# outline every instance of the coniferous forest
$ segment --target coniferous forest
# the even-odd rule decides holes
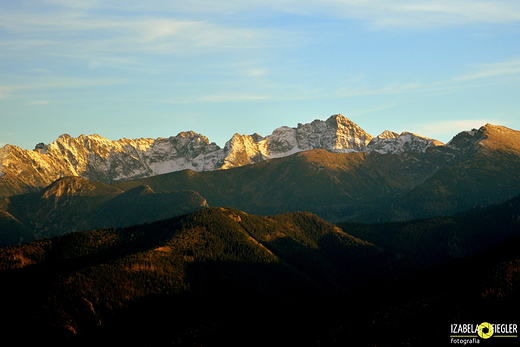
[[[465,238],[479,225],[480,241],[487,242],[486,229],[506,239],[519,232],[519,198],[500,205],[449,218],[420,220],[407,223],[367,224],[347,223],[335,226],[312,214],[299,212],[263,217],[228,208],[209,208],[171,219],[123,228],[110,228],[78,232],[0,249],[1,268],[2,294],[3,316],[8,317],[3,336],[13,336],[21,343],[44,343],[58,345],[90,345],[94,343],[119,343],[142,346],[167,345],[332,345],[345,344],[366,345],[423,344],[429,341],[445,341],[450,331],[443,332],[452,321],[488,319],[517,320],[520,253],[518,237],[499,243],[481,253],[482,243],[475,241],[473,248],[458,247],[442,239],[453,235],[439,235],[440,224],[448,224],[456,233],[460,243],[466,245]],[[389,244],[382,231],[398,235]],[[468,257],[460,258],[456,252],[464,252]],[[427,253],[425,244],[432,245]]]

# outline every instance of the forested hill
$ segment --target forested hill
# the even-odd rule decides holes
[[[390,251],[412,260],[410,271],[415,271],[455,259],[470,256],[496,245],[512,237],[520,236],[520,195],[500,204],[472,209],[466,212],[448,216],[402,222],[373,224],[351,223],[338,223],[337,225],[350,234],[373,243]]]
[[[208,208],[187,215],[150,224],[117,229],[113,228],[71,233],[66,235],[0,249],[1,282],[10,284],[1,287],[2,315],[9,320],[7,331],[16,333],[17,342],[25,339],[71,343],[77,340],[96,340],[121,328],[127,314],[141,322],[146,331],[141,337],[138,330],[127,332],[136,338],[153,339],[147,320],[157,322],[156,316],[168,322],[168,330],[161,332],[172,339],[188,339],[196,330],[198,340],[224,327],[213,326],[236,320],[232,310],[247,311],[257,308],[265,318],[264,308],[279,309],[272,303],[292,303],[291,309],[308,307],[301,300],[328,293],[342,292],[380,276],[379,268],[388,261],[388,254],[369,243],[348,235],[338,228],[309,213],[292,213],[264,218],[228,208]],[[196,315],[198,311],[217,316],[207,322]],[[136,330],[141,323],[132,322]],[[281,316],[273,319],[280,324]],[[217,307],[223,311],[214,312]]]
[[[443,344],[443,326],[472,319],[484,319],[479,312],[498,320],[504,309],[518,304],[519,262],[518,239],[507,239],[520,234],[519,197],[503,204],[453,217],[376,225],[346,224],[340,228],[304,211],[266,217],[254,215],[230,208],[208,208],[178,217],[143,225],[78,232],[0,249],[0,294],[5,340],[16,339],[20,344],[91,345],[100,343],[144,346],[295,345],[391,345],[415,342],[422,345],[432,340],[431,331],[435,332],[435,340]],[[462,244],[476,252],[490,247],[493,235],[506,241],[494,249],[417,273],[410,272],[462,256]],[[392,336],[404,324],[411,329]],[[512,319],[510,315],[503,315],[503,319]]]

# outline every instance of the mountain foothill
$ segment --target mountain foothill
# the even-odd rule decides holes
[[[449,344],[450,324],[489,321],[518,323],[520,268],[520,131],[489,124],[457,134],[447,144],[412,133],[385,132],[374,137],[340,114],[326,120],[275,129],[270,136],[235,134],[222,148],[190,130],[169,138],[110,141],[98,135],[60,136],[53,144],[39,144],[31,151],[8,145],[0,149],[0,299],[5,324],[3,334],[21,343],[44,343],[67,346],[112,343],[140,346],[294,345],[327,346],[346,345],[369,346]]]

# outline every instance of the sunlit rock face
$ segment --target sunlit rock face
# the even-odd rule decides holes
[[[339,114],[332,116],[325,121],[318,120],[305,124],[298,124],[297,128],[283,127],[277,128],[268,139],[268,149],[270,157],[279,157],[301,151],[316,149],[326,149],[332,152],[343,152],[362,151],[373,137],[347,118]]]

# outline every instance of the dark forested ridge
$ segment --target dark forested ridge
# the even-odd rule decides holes
[[[341,228],[350,234],[373,243],[397,254],[414,260],[414,270],[424,269],[443,262],[472,255],[520,234],[520,196],[519,196],[500,204],[477,208],[451,216],[440,217],[403,222],[371,224],[353,223],[337,223]]]
[[[188,345],[314,345],[393,345],[397,343],[429,341],[429,330],[418,322],[450,324],[454,320],[474,319],[484,312],[496,318],[505,306],[517,304],[520,256],[517,238],[479,255],[446,264],[442,248],[431,242],[414,244],[413,236],[421,237],[432,229],[426,221],[411,221],[407,236],[412,241],[400,248],[391,242],[392,233],[385,239],[377,236],[381,225],[344,224],[342,229],[311,214],[300,212],[264,217],[228,208],[207,208],[187,215],[143,225],[78,232],[0,249],[0,269],[2,316],[9,317],[4,336],[16,336],[17,341],[62,344],[120,343],[139,346]],[[480,214],[495,226],[495,232],[504,236],[519,235],[518,198],[509,202],[510,208],[491,208]],[[440,252],[436,263],[441,265],[421,273],[410,274],[424,251]],[[376,240],[385,247],[349,235],[343,230],[363,231],[367,238]],[[414,328],[401,334],[388,336],[391,330],[405,323]],[[463,235],[474,230],[474,225],[461,223],[456,229]],[[480,251],[489,247],[482,237]],[[442,324],[433,329],[442,337]],[[473,276],[482,268],[486,277]],[[416,253],[410,250],[419,244],[423,247]],[[396,233],[396,243],[402,242],[403,236]],[[504,321],[512,319],[511,314],[503,314]],[[476,229],[477,241],[482,234]],[[482,312],[476,307],[488,307]]]
[[[5,211],[0,211],[0,247],[3,247],[15,244],[18,244],[24,241],[27,242],[34,240],[34,236],[33,232],[22,223],[9,213]]]
[[[37,339],[66,342],[96,339],[124,328],[122,321],[139,330],[135,322],[125,320],[131,316],[148,328],[145,317],[151,314],[153,322],[160,317],[171,323],[171,330],[161,331],[164,339],[185,339],[184,335],[195,334],[198,340],[228,327],[217,326],[237,319],[228,310],[238,310],[255,320],[247,306],[275,310],[274,302],[290,304],[291,309],[306,310],[306,301],[319,295],[342,292],[380,276],[379,265],[388,260],[388,254],[369,243],[348,235],[335,226],[307,213],[295,213],[270,217],[252,216],[237,210],[218,208],[210,208],[177,218],[123,229],[113,228],[71,233],[67,235],[0,249],[0,280],[5,284],[2,288],[3,316],[12,318],[9,330]],[[147,331],[135,338],[153,339],[153,333]],[[205,312],[201,317],[193,312]]]
[[[469,257],[456,260],[419,272],[403,277],[393,283],[365,288],[359,294],[358,299],[365,301],[347,315],[340,317],[332,329],[322,336],[316,346],[444,346],[453,345],[450,328],[451,324],[470,324],[477,325],[483,322],[520,325],[520,240],[518,236],[485,251]],[[495,346],[518,346],[518,337],[501,338],[493,336],[487,340],[479,339],[454,339],[460,341],[469,340],[468,344]],[[348,299],[343,302],[347,311],[350,306]]]

